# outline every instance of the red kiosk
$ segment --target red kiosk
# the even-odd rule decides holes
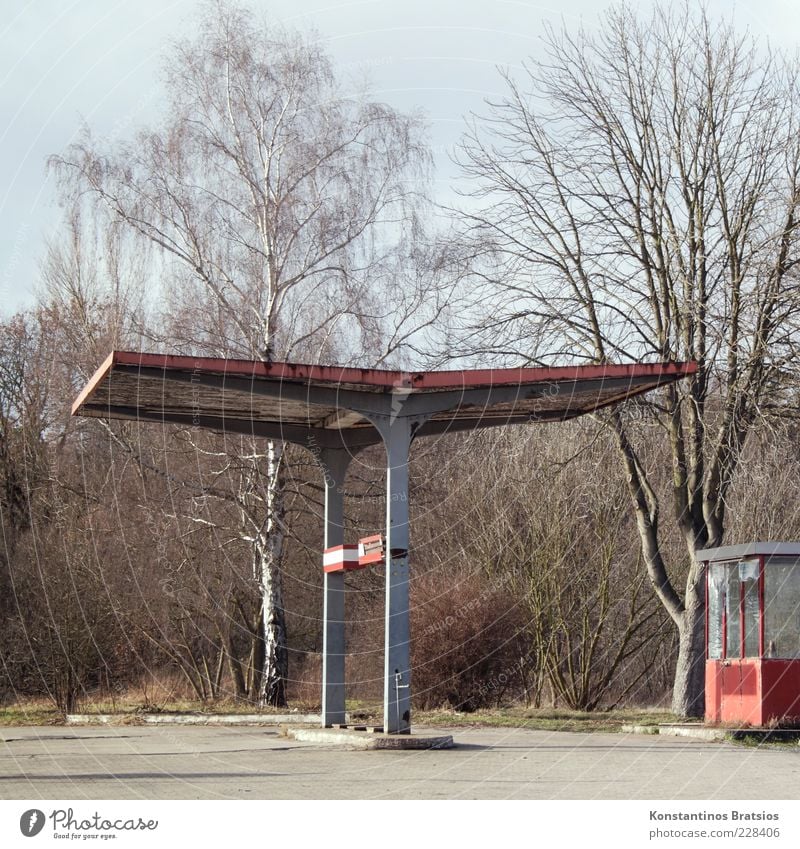
[[[736,723],[763,726],[776,722],[800,723],[800,543],[766,542],[706,549],[697,553],[697,559],[706,566],[706,721]]]

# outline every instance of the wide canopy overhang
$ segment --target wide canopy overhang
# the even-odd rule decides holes
[[[350,459],[359,447],[383,441],[386,449],[386,481],[384,677],[384,730],[390,733],[410,733],[411,695],[408,468],[409,448],[414,437],[521,422],[542,422],[571,419],[670,383],[696,371],[694,363],[649,364],[421,372],[389,371],[283,363],[183,357],[114,351],[93,377],[73,405],[73,414],[174,424],[288,440],[310,448],[325,472],[325,548],[333,552],[344,543],[344,483]],[[344,571],[324,573],[322,725],[345,724],[346,631]]]
[[[374,423],[376,415],[419,417],[416,436],[471,430],[505,424],[567,420],[600,409],[673,382],[696,371],[695,363],[668,363],[412,372],[214,358],[202,358],[146,353],[115,351],[103,363],[72,406],[73,415],[167,423],[280,439],[305,445],[352,448],[382,441]]]

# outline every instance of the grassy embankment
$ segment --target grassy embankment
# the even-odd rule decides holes
[[[432,711],[416,711],[413,718],[416,724],[437,727],[519,727],[556,731],[618,732],[624,724],[653,725],[676,720],[673,715],[660,709],[625,709],[610,711],[583,712],[561,709],[509,707],[466,714],[448,710]],[[141,701],[125,700],[106,701],[98,699],[81,705],[79,713],[117,715],[121,722],[135,722],[137,717],[145,713],[195,714],[200,713],[223,714],[316,713],[320,705],[295,703],[285,710],[257,710],[253,706],[230,701],[218,702],[212,705],[184,700],[166,701],[157,705],[143,705]],[[58,725],[64,722],[63,716],[48,702],[27,701],[0,707],[0,726],[43,725]],[[378,724],[380,720],[380,706],[351,703],[348,707],[353,721],[366,724]]]

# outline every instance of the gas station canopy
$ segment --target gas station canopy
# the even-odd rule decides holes
[[[72,414],[181,425],[288,441],[309,447],[325,473],[324,566],[334,557],[342,562],[345,553],[343,487],[350,459],[364,446],[383,442],[386,452],[386,532],[377,549],[386,569],[383,730],[388,733],[411,733],[411,665],[410,660],[408,459],[411,443],[417,437],[517,423],[559,421],[589,413],[678,380],[696,372],[695,363],[678,363],[410,372],[285,363],[185,357],[113,351],[73,404]],[[345,571],[342,567],[324,571],[322,725],[331,726],[345,723]]]
[[[566,420],[606,407],[687,376],[697,370],[693,363],[644,364],[413,372],[181,356],[115,351],[104,362],[73,404],[73,415],[128,419],[199,427],[307,444],[311,436],[319,447],[355,448],[382,441],[372,417],[377,413],[423,416],[413,436],[433,435],[515,423]],[[392,398],[385,411],[386,395]]]

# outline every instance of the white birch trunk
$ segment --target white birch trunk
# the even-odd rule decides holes
[[[279,478],[283,449],[282,444],[270,441],[267,450],[267,518],[262,532],[257,537],[254,554],[254,568],[261,595],[261,613],[260,620],[262,628],[263,656],[258,696],[259,705],[286,706],[285,682],[288,672],[288,663],[282,581],[281,564],[284,536],[283,524],[284,498]]]

